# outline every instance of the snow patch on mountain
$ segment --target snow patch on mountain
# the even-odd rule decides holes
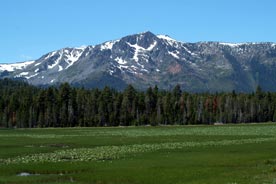
[[[56,54],[58,52],[56,51],[52,51],[54,52],[50,52],[45,58],[45,60],[49,59],[50,58]]]
[[[84,45],[83,45],[79,47],[74,48],[76,49],[84,51],[88,46]]]
[[[153,50],[153,49],[157,44],[157,42],[155,41],[145,50],[149,51]]]
[[[51,69],[58,65],[62,58],[62,54],[63,53],[59,52],[59,56],[57,60],[51,65],[48,65],[48,69]]]
[[[197,54],[192,52],[186,47],[183,45],[182,44],[182,48],[185,49],[186,52],[193,56],[196,56]]]
[[[34,63],[36,61],[27,61],[25,62],[18,63],[8,64],[0,64],[0,71],[7,71],[12,72],[16,70],[20,70],[25,68],[29,65]]]
[[[114,44],[118,42],[120,40],[114,40],[116,41],[111,41],[103,43],[100,48],[101,51],[109,49],[110,51],[112,49]]]
[[[62,71],[63,69],[64,68],[60,65],[57,66],[59,67],[58,71]]]
[[[65,69],[66,69],[70,67],[77,61],[78,61],[84,50],[85,49],[73,49],[69,54],[68,52],[66,63],[67,61],[68,65]]]
[[[30,73],[28,72],[22,72],[21,75],[22,76],[28,75]]]
[[[41,64],[41,62],[37,63],[33,66],[37,66]]]
[[[158,38],[161,39],[165,40],[169,42],[178,42],[176,40],[172,38],[167,35],[157,35]]]
[[[179,42],[176,40],[166,35],[157,35],[158,38],[164,41],[171,46],[173,46],[178,43],[182,43],[180,42]]]
[[[220,46],[221,45],[232,47],[238,47],[242,45],[244,45],[244,43],[231,43],[223,42],[219,42]]]
[[[172,56],[176,58],[176,59],[180,59],[180,58],[176,53],[172,52],[169,51],[168,53]],[[179,53],[179,52],[178,51],[178,53]]]
[[[26,76],[30,73],[28,72],[21,72],[21,73],[15,76],[16,77],[21,77]]]
[[[137,63],[139,61],[138,54],[139,54],[139,50],[144,50],[144,48],[139,46],[140,45],[135,44],[133,45],[127,42],[127,43],[130,47],[134,48],[134,53],[133,58]]]
[[[36,73],[34,74],[29,76],[25,76],[26,79],[29,79],[34,77],[38,75],[38,73]]]
[[[141,71],[143,71],[147,73],[148,73],[150,72],[146,69],[141,69]]]
[[[140,46],[137,44],[130,44],[129,42],[125,42],[131,47],[134,48],[134,54],[133,58],[137,63],[139,60],[138,56],[141,55],[145,55],[144,52],[151,51],[157,44],[157,43],[155,40],[148,48],[144,48]]]
[[[120,65],[118,67],[122,72],[126,71],[123,69],[128,69],[128,66]]]
[[[123,60],[121,57],[117,57],[116,59],[115,57],[115,61],[119,64],[122,65],[127,64],[127,61]]]

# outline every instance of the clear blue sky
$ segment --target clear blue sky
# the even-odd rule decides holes
[[[36,59],[46,53],[60,48],[87,45],[93,45],[124,36],[149,30],[157,34],[166,34],[178,40],[185,42],[212,41],[237,42],[261,42],[265,41],[276,42],[276,0],[1,0],[0,5],[0,63],[6,63]]]

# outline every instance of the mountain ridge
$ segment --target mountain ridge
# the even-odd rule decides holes
[[[123,89],[127,84],[131,84],[140,89],[146,89],[147,87],[156,85],[165,90],[171,89],[178,83],[183,90],[194,92],[214,91],[230,91],[234,90],[244,92],[254,91],[258,84],[265,90],[276,91],[276,74],[276,44],[271,42],[234,43],[218,42],[199,42],[191,43],[178,41],[166,35],[156,35],[148,31],[142,33],[125,36],[120,39],[108,41],[98,45],[69,48],[65,48],[47,53],[42,56],[38,59],[30,62],[23,66],[19,67],[14,64],[14,69],[8,64],[0,64],[0,77],[17,78],[22,78],[35,85],[51,85],[66,82],[78,86],[83,86],[88,88],[103,87],[107,85],[117,89]]]

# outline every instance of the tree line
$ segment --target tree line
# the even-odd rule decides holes
[[[66,83],[56,87],[41,88],[32,86],[20,81],[6,79],[0,80],[0,127],[18,127],[22,128],[33,127],[54,127],[101,126],[162,125],[180,125],[203,124],[224,123],[272,122],[276,122],[276,93],[262,91],[259,86],[255,92],[249,93],[224,92],[218,93],[191,93],[183,92],[178,84],[172,91],[159,90],[157,86],[153,87],[149,87],[146,91],[138,91],[130,85],[123,91],[117,91],[108,87],[101,89],[93,89],[75,88]]]

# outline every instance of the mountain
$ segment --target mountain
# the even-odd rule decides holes
[[[192,92],[217,91],[230,91],[234,90],[242,92],[250,92],[255,90],[256,86],[260,85],[265,90],[276,91],[276,44],[267,42],[263,43],[233,43],[211,42],[184,43],[175,40],[165,35],[156,35],[150,32],[145,32],[124,37],[118,40],[110,41],[98,45],[75,48],[66,48],[48,53],[36,60],[22,63],[10,64],[0,64],[0,77],[17,78],[22,78],[35,85],[52,85],[67,82],[76,86],[83,86],[89,88],[97,87],[101,88],[107,85],[117,89],[123,89],[127,84],[131,84],[135,87],[142,90],[155,85],[162,89],[172,89],[175,85],[179,84],[183,90]]]

